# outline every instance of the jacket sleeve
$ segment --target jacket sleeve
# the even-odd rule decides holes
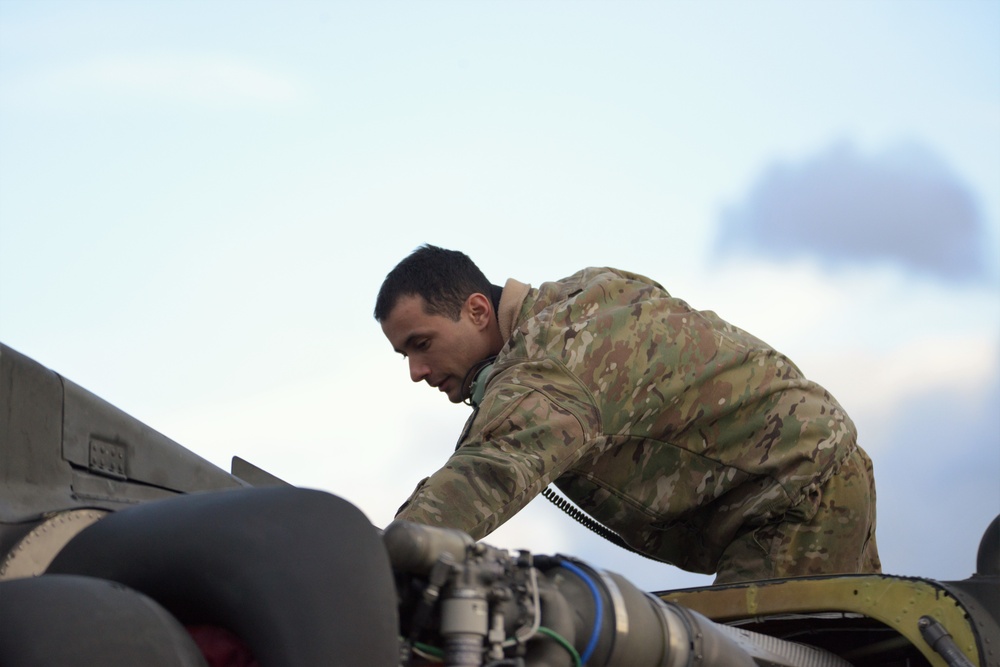
[[[596,419],[569,400],[561,387],[551,383],[533,387],[506,382],[498,389],[491,389],[456,451],[442,468],[421,483],[397,514],[397,518],[435,526],[460,529],[478,540],[487,535],[519,511],[547,485],[580,460],[595,433]]]

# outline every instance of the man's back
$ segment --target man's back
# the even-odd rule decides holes
[[[649,553],[696,571],[714,572],[717,558],[750,516],[762,524],[789,511],[802,500],[804,487],[821,483],[854,447],[855,427],[834,399],[818,386],[804,378],[794,364],[760,340],[718,318],[714,313],[696,311],[647,278],[609,269],[586,269],[564,280],[541,285],[527,295],[509,340],[498,358],[490,384],[491,393],[503,398],[502,405],[485,400],[475,422],[492,422],[509,409],[510,397],[528,390],[546,395],[545,402],[572,414],[581,427],[571,448],[562,446],[569,433],[548,443],[549,453],[569,466],[555,472],[560,489],[594,516]],[[522,414],[518,420],[538,422],[540,415]],[[491,438],[502,436],[493,428]]]

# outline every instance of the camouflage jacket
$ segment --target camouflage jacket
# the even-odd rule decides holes
[[[484,397],[467,424],[457,448],[444,467],[420,483],[397,517],[427,524],[459,528],[479,540],[515,514],[552,481],[569,498],[641,551],[690,571],[712,573],[724,548],[744,529],[780,519],[808,519],[815,510],[808,492],[824,482],[856,445],[856,427],[833,397],[769,345],[707,311],[697,311],[646,277],[606,268],[588,268],[560,281],[543,283],[537,290],[512,280],[505,286],[498,317],[505,344],[488,377]]]

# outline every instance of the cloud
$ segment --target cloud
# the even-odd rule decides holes
[[[211,107],[282,106],[297,104],[303,97],[303,91],[297,83],[280,73],[230,56],[216,55],[148,55],[99,57],[81,63],[32,73],[4,86],[3,97],[6,102],[20,104],[59,103],[71,98],[77,104],[98,103],[177,103]]]
[[[975,196],[933,151],[916,143],[899,144],[877,155],[861,155],[846,141],[798,164],[774,164],[765,171],[742,203],[723,211],[716,248],[723,253],[752,253],[775,259],[802,256],[816,257],[828,265],[891,263],[949,281],[974,281],[989,277],[983,248],[987,243],[982,216]]]
[[[859,406],[858,412],[881,414],[894,414],[915,397],[925,392],[948,390],[972,400],[1000,376],[1000,363],[994,332],[969,332],[949,335],[930,335],[903,341],[896,347],[888,350],[865,350],[859,346],[847,347],[833,354],[823,363],[816,363],[824,377],[832,379],[849,394],[852,404]]]

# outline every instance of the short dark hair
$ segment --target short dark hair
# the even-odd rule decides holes
[[[480,293],[490,297],[492,284],[465,253],[425,244],[415,250],[398,264],[386,277],[378,293],[374,313],[375,319],[381,323],[387,318],[402,296],[419,295],[424,299],[426,314],[447,316],[455,321],[459,319],[462,307],[471,294]]]

